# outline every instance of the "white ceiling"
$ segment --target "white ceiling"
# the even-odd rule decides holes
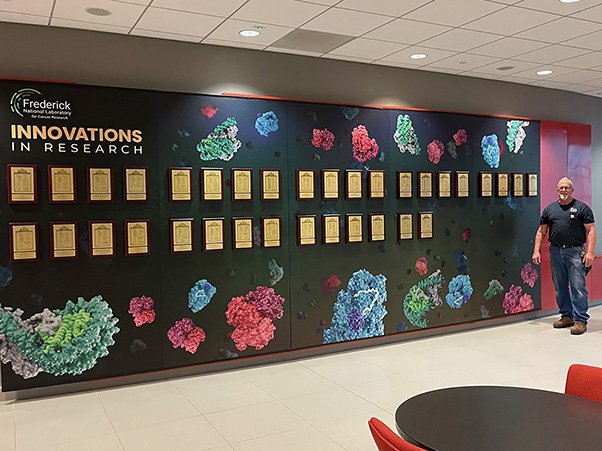
[[[83,29],[165,39],[306,55],[321,58],[337,59],[486,78],[564,90],[602,97],[602,1],[586,0],[568,4],[555,0],[0,0],[0,22],[14,22]],[[339,34],[350,36],[348,42],[326,53],[285,49],[274,46],[277,41],[296,29]],[[260,36],[252,38],[241,37],[239,30],[262,27]],[[111,11],[109,16],[96,16],[85,11],[89,8],[99,8]],[[408,57],[416,53],[427,53],[427,59],[413,60]],[[545,69],[553,70],[551,75],[537,76],[536,72]]]

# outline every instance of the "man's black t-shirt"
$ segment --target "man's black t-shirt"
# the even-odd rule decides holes
[[[549,225],[549,240],[552,244],[560,246],[572,246],[584,244],[586,241],[586,233],[584,224],[594,223],[594,216],[590,207],[586,204],[578,200],[574,199],[569,205],[562,205],[557,201],[547,206],[544,210],[539,223]]]

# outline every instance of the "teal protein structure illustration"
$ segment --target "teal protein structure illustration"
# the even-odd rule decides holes
[[[509,151],[517,154],[522,146],[523,142],[526,137],[526,133],[524,127],[529,126],[529,121],[513,120],[507,122],[507,129],[508,133],[506,141],[507,146]]]
[[[205,138],[200,141],[196,147],[201,160],[208,161],[219,159],[226,161],[230,160],[234,154],[242,145],[241,141],[236,138],[238,131],[237,122],[235,118],[231,117],[226,119],[223,123],[219,125]]]
[[[108,347],[115,343],[113,335],[120,331],[116,325],[118,318],[114,317],[112,310],[99,294],[88,301],[79,296],[77,303],[68,300],[64,309],[49,310],[48,308],[26,320],[22,319],[23,311],[19,309],[13,311],[10,307],[0,308],[0,358],[3,363],[11,363],[13,370],[25,378],[35,377],[41,371],[58,376],[66,374],[77,375],[94,367],[98,359],[108,355]]]
[[[397,116],[397,123],[396,130],[393,137],[398,146],[400,152],[405,153],[406,151],[413,155],[420,155],[421,151],[417,134],[415,133],[410,116],[406,114]]]

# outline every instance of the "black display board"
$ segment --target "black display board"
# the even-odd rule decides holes
[[[0,345],[8,362],[2,366],[3,391],[118,376],[283,351],[418,329],[466,322],[540,308],[540,288],[537,272],[528,267],[539,214],[539,196],[480,197],[479,172],[509,173],[539,174],[539,122],[460,114],[195,95],[31,82],[3,81],[0,86],[0,145],[3,165],[36,166],[36,202],[10,202],[29,195],[9,191],[8,178],[1,181],[0,268]],[[75,202],[49,202],[49,166],[75,166]],[[37,260],[19,260],[12,238],[15,223],[38,223]],[[77,258],[51,258],[60,236],[51,237],[51,222],[77,222]],[[315,245],[301,245],[297,215],[315,215]],[[339,243],[326,245],[324,214],[339,214]],[[338,174],[338,198],[323,198],[324,168]],[[299,195],[298,169],[313,173],[314,196]],[[399,198],[398,171],[412,172],[412,197]],[[114,248],[107,250],[103,235],[94,235],[100,223],[113,223]],[[451,196],[438,196],[438,172],[449,172]],[[346,170],[361,171],[361,197],[349,187]],[[369,170],[384,170],[385,197],[378,190],[379,173],[368,184]],[[468,173],[468,198],[458,194],[458,174]],[[401,220],[412,223],[412,239],[398,239]],[[91,168],[112,168],[112,185],[106,195],[103,174]],[[420,177],[430,173],[432,193],[420,192]],[[16,239],[19,246],[29,246],[24,230]],[[27,180],[13,178],[21,191],[28,190]],[[90,184],[100,193],[96,203],[90,197]],[[66,307],[67,301],[81,297],[83,303]],[[45,310],[55,311],[33,319],[27,319]],[[5,308],[23,309],[21,317]]]

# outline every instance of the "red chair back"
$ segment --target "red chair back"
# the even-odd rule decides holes
[[[565,390],[565,393],[593,400],[598,402],[602,402],[602,368],[579,364],[574,364],[569,367],[567,375]]]
[[[406,441],[389,428],[386,424],[376,418],[372,417],[368,422],[369,427],[375,442],[379,451],[425,451],[424,449],[416,446]]]

